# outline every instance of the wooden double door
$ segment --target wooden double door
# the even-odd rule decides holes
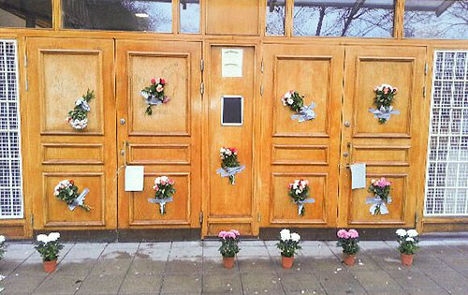
[[[23,125],[32,146],[38,146],[40,152],[28,151],[25,171],[31,180],[25,183],[25,194],[32,199],[31,210],[34,230],[165,229],[201,229],[201,236],[214,236],[220,229],[238,228],[243,234],[257,236],[260,228],[292,226],[333,228],[339,226],[374,227],[411,226],[415,223],[416,197],[423,183],[423,138],[418,129],[423,122],[423,99],[425,49],[416,47],[328,46],[220,42],[47,38],[30,38],[26,40],[27,56],[28,103]],[[351,190],[351,177],[348,165],[358,162],[367,163],[367,180],[383,176],[392,181],[392,201],[388,215],[372,216],[365,201],[368,194],[366,189]],[[374,87],[384,82],[399,88],[395,106],[401,113],[380,125],[368,110],[373,105]],[[52,194],[59,180],[72,178],[82,188],[90,188],[85,201],[94,209],[89,212],[78,210],[71,211]],[[89,88],[95,91],[96,99],[90,103],[89,126],[83,131],[72,130],[64,119],[73,102]],[[306,104],[315,103],[316,119],[300,123],[291,119],[291,112],[281,104],[281,96],[292,88],[304,95]],[[160,215],[158,205],[147,202],[154,194],[154,179],[162,174],[174,179],[176,191],[173,202],[168,203],[166,215]],[[287,184],[298,178],[308,179],[315,202],[305,205],[305,215],[300,216],[287,194]],[[166,79],[165,94],[171,99],[166,104],[154,106],[152,115],[145,115],[146,104],[139,91],[148,85],[153,77]],[[244,170],[236,175],[236,183],[232,185],[217,173],[221,163],[219,152],[221,147],[235,147]],[[144,166],[143,191],[126,191],[125,173],[128,166]]]

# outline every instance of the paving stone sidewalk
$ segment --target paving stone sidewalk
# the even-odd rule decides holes
[[[142,243],[65,243],[56,272],[49,274],[43,272],[40,255],[34,250],[33,242],[8,242],[4,259],[0,263],[0,273],[7,277],[0,283],[5,289],[1,294],[130,294],[134,295],[145,294],[332,294],[437,294],[468,294],[468,237],[463,237],[423,239],[412,267],[401,267],[396,241],[361,241],[357,264],[351,268],[341,264],[341,248],[336,247],[335,241],[302,241],[303,248],[297,256],[293,268],[288,270],[281,269],[279,252],[275,245],[276,241],[244,240],[240,242],[241,249],[234,268],[229,270],[222,267],[218,241],[206,241]]]

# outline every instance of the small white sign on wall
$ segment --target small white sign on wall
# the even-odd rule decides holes
[[[223,48],[222,51],[222,77],[243,77],[242,67],[243,69],[243,49]]]
[[[144,166],[127,166],[125,169],[125,191],[143,191],[144,170]]]

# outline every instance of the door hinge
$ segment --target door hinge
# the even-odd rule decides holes
[[[264,88],[263,83],[260,87],[260,96],[263,96],[264,90]]]
[[[200,85],[200,94],[203,95],[204,93],[204,82],[201,82]]]
[[[427,75],[428,71],[428,65],[429,64],[425,63],[424,70],[424,75]]]
[[[423,86],[423,93],[422,93],[424,100],[426,97],[426,88],[427,87]]]
[[[261,73],[264,73],[264,62],[262,57],[261,64],[261,68],[260,66]]]
[[[204,212],[200,211],[199,216],[199,224],[202,225],[203,223],[203,213]]]
[[[24,54],[24,67],[27,68],[28,66],[28,59],[26,54]]]
[[[257,215],[257,222],[260,222],[261,220],[261,215],[259,212]]]
[[[204,70],[204,61],[202,58],[200,61],[200,71],[203,72]]]

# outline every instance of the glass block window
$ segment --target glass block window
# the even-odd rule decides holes
[[[433,0],[429,1],[413,0],[405,0],[404,27],[404,36],[408,38],[446,39],[468,39],[468,0]]]
[[[20,121],[18,91],[17,54],[17,46],[16,41],[12,40],[0,40],[0,218],[23,218],[23,203],[22,182],[21,159],[20,146],[21,148],[20,135]]]
[[[431,104],[431,112],[429,142],[427,160],[425,208],[425,216],[468,216],[468,51],[436,51],[434,58],[433,93]]]
[[[394,1],[392,0],[321,0],[295,0],[293,14],[293,36],[324,36],[347,37],[368,37],[391,38],[393,35],[394,11]]]

